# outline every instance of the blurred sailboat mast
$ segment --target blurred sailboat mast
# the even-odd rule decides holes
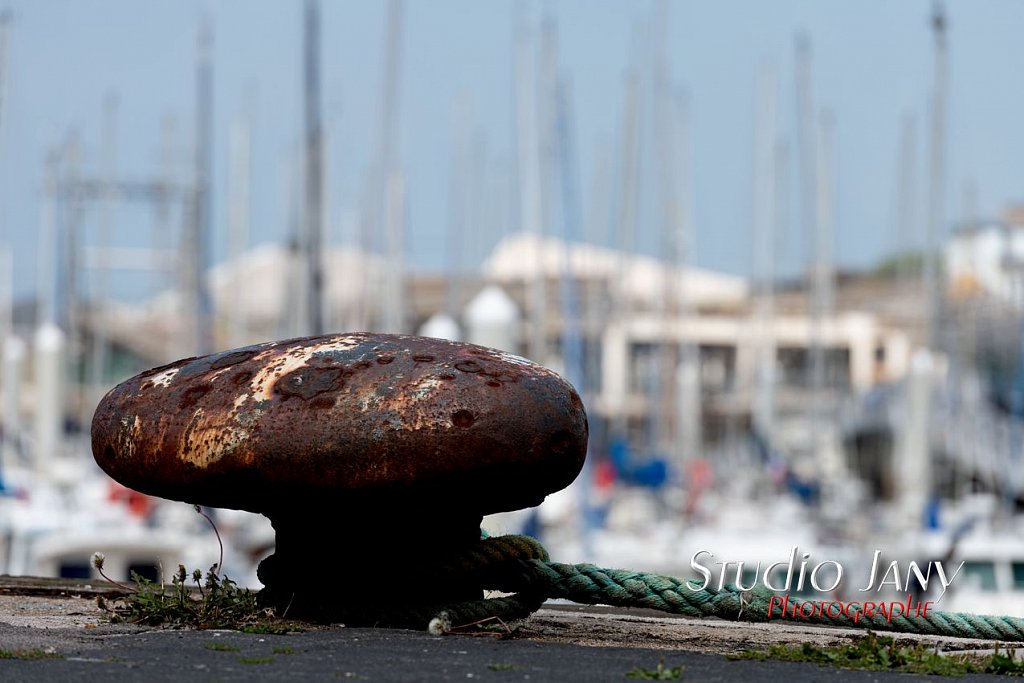
[[[775,203],[779,200],[776,177],[776,103],[777,83],[774,71],[765,66],[759,74],[757,85],[756,120],[754,140],[752,242],[752,269],[755,301],[753,315],[756,349],[755,399],[753,412],[754,428],[767,444],[771,444],[774,436],[776,351],[775,344],[775,225],[778,215]]]
[[[405,332],[406,316],[404,251],[406,214],[405,201],[405,179],[396,162],[396,146],[401,33],[404,11],[404,0],[390,0],[388,12],[380,111],[381,126],[378,133],[376,169],[377,183],[376,209],[383,222],[378,225],[383,229],[384,249],[387,259],[387,269],[382,274],[383,301],[379,326],[384,332],[397,333]]]
[[[906,391],[904,428],[898,440],[899,466],[897,472],[903,517],[912,526],[917,526],[917,521],[932,495],[933,481],[930,437],[932,420],[932,396],[934,365],[932,353],[939,345],[939,321],[941,294],[937,262],[939,233],[943,222],[944,190],[945,100],[947,64],[946,21],[942,2],[934,2],[931,25],[934,38],[934,78],[932,96],[930,158],[927,218],[923,258],[922,283],[925,312],[925,330],[926,348],[919,350],[912,356]]]
[[[97,250],[109,250],[112,246],[112,237],[114,222],[114,212],[117,190],[116,154],[117,124],[117,98],[112,92],[104,99],[103,114],[104,121],[102,139],[104,163],[101,196],[101,212],[96,244]],[[95,290],[93,294],[93,322],[91,326],[92,340],[89,385],[91,389],[86,407],[90,415],[94,404],[98,402],[105,392],[106,379],[109,356],[108,327],[109,304],[108,295],[108,268],[97,268],[95,275]],[[68,235],[75,239],[77,230],[68,230]],[[71,201],[76,201],[72,192]]]
[[[639,81],[635,67],[631,67],[626,77],[620,133],[620,151],[618,179],[620,183],[615,226],[614,247],[618,249],[617,274],[610,319],[618,326],[617,333],[623,337],[628,350],[630,344],[629,335],[629,322],[632,317],[632,259],[634,254],[637,213],[637,179],[639,172]],[[610,434],[612,440],[622,444],[627,442],[629,427],[627,394],[631,389],[629,378],[631,360],[627,353],[626,368],[619,368],[622,387],[610,394],[612,416]],[[604,347],[610,351],[610,345],[606,343]]]
[[[813,436],[810,445],[819,474],[827,478],[836,474],[838,454],[832,446],[830,435],[830,418],[827,408],[827,374],[826,325],[831,316],[833,277],[831,259],[832,228],[829,188],[831,149],[822,150],[825,142],[820,134],[828,128],[819,129],[812,89],[811,61],[812,61],[810,38],[802,34],[797,37],[796,50],[797,122],[800,162],[802,209],[804,233],[813,246],[809,259],[809,277],[811,326],[810,343],[810,388],[812,399],[809,417]]]
[[[563,248],[561,256],[560,289],[562,305],[562,359],[565,376],[581,395],[586,396],[589,390],[585,383],[582,345],[580,304],[572,258],[573,245],[577,244],[581,237],[581,212],[579,199],[578,164],[569,88],[565,79],[561,78],[558,83],[556,105],[557,152],[561,174],[563,225]]]
[[[562,330],[562,363],[565,376],[581,396],[588,397],[591,389],[588,385],[584,359],[582,322],[585,317],[579,295],[576,266],[572,257],[574,247],[582,238],[582,214],[579,191],[579,165],[575,140],[575,129],[568,82],[564,76],[557,80],[556,98],[554,103],[556,155],[560,171],[563,241],[560,269],[560,287]],[[593,503],[593,462],[588,445],[587,463],[577,485],[579,498],[579,527],[582,534],[584,551],[591,553],[593,517],[589,513]]]
[[[584,336],[592,338],[595,342],[584,346],[584,371],[590,394],[583,397],[587,405],[596,404],[601,388],[601,361],[598,342],[611,309],[608,290],[603,288],[603,279],[589,278],[583,280],[583,322]],[[591,174],[587,219],[584,223],[584,239],[588,244],[606,246],[612,226],[610,194],[612,157],[612,149],[605,144],[599,145]],[[589,273],[593,271],[595,261],[594,250],[585,249],[580,260],[583,272]]]
[[[3,197],[0,197],[0,246],[0,340],[6,341],[13,333],[13,260],[10,244],[10,232],[6,224],[2,219]],[[0,14],[0,162],[4,157],[6,146],[9,49],[11,16],[8,10]],[[6,164],[0,164],[0,168],[4,168]],[[7,175],[0,172],[0,177]]]
[[[801,181],[800,195],[804,239],[818,247],[818,241],[816,176],[817,162],[817,140],[811,79],[811,49],[809,36],[799,34],[796,43],[797,134],[800,153],[799,166]],[[809,264],[810,305],[812,320],[812,334],[809,360],[810,386],[817,405],[824,382],[824,350],[821,337],[822,325],[818,288],[821,283],[817,249],[806,256]]]
[[[204,280],[210,263],[212,159],[212,99],[213,95],[212,50],[213,35],[211,22],[209,18],[203,21],[197,45],[198,54],[197,67],[195,168],[192,214],[185,237],[183,265],[185,277],[186,314],[192,324],[185,323],[191,338],[182,348],[192,348],[198,355],[212,351],[213,341],[211,300]]]
[[[446,269],[448,273],[446,285],[443,323],[449,327],[448,332],[458,337],[462,336],[457,320],[463,301],[463,281],[465,274],[465,239],[475,226],[470,225],[470,172],[471,167],[470,132],[472,125],[468,93],[460,93],[455,102],[452,133],[453,139],[449,195],[449,216],[445,238]]]
[[[692,313],[688,288],[688,272],[694,241],[692,180],[690,142],[690,123],[688,101],[684,93],[676,92],[671,101],[670,131],[674,131],[673,148],[678,170],[675,181],[679,198],[674,219],[674,254],[676,271],[681,274],[681,280],[674,285],[674,317],[688,326]],[[688,329],[681,330],[679,362],[674,372],[676,417],[677,423],[673,455],[677,465],[703,456],[703,418],[700,373],[700,350],[698,342],[688,338]]]
[[[301,246],[303,253],[303,296],[299,299],[302,310],[301,322],[304,333],[317,335],[324,333],[322,293],[323,286],[322,241],[323,230],[322,226],[323,206],[322,189],[322,127],[320,105],[320,9],[318,0],[307,0],[305,5],[304,42],[304,113],[305,135],[304,161],[305,173],[305,206]]]
[[[35,379],[34,450],[34,464],[37,476],[44,478],[50,475],[52,459],[60,452],[63,421],[63,364],[64,334],[57,323],[57,270],[59,249],[57,230],[57,216],[60,152],[55,147],[47,156],[40,226],[39,255],[39,319],[34,341],[35,352],[34,375]]]
[[[535,107],[536,127],[538,195],[539,203],[539,243],[543,245],[548,236],[555,236],[554,213],[559,190],[559,162],[560,148],[558,114],[561,82],[558,65],[558,33],[554,18],[548,12],[541,22],[536,67],[536,103]],[[539,298],[543,295],[543,302],[536,319],[537,340],[542,346],[541,355],[533,360],[544,364],[553,365],[564,359],[564,354],[557,354],[552,347],[549,329],[553,320],[557,318],[550,310],[548,305],[553,297],[548,291],[548,270],[543,256],[538,261],[538,287],[533,294]],[[542,246],[540,254],[547,254]]]
[[[817,412],[816,440],[815,453],[822,463],[826,481],[834,483],[842,466],[836,435],[833,430],[834,408],[828,382],[827,326],[834,319],[834,270],[832,254],[832,245],[834,237],[835,193],[834,117],[831,111],[824,111],[819,120],[816,170],[817,218],[814,244],[815,256],[813,291],[813,313],[816,360],[814,366],[813,388]]]
[[[519,183],[519,218],[522,232],[535,237],[537,248],[534,269],[525,284],[530,318],[526,349],[527,356],[536,362],[544,363],[546,359],[547,294],[544,267],[542,258],[543,216],[537,94],[537,70],[532,35],[525,12],[520,18],[516,63],[516,119]]]
[[[0,195],[0,339],[3,345],[0,381],[2,385],[2,399],[0,403],[0,416],[3,426],[0,453],[0,485],[3,485],[3,473],[15,462],[18,435],[21,427],[20,397],[25,349],[24,341],[14,335],[13,326],[13,257],[10,245],[10,232],[3,217],[3,197]],[[8,76],[10,28],[10,12],[4,12],[0,17],[0,168],[5,168],[6,133],[8,90]],[[0,179],[6,175],[0,172]]]
[[[250,138],[249,125],[247,119],[240,119],[232,125],[230,136],[229,208],[228,243],[228,251],[229,263],[238,268],[249,239],[249,196],[251,167],[250,156]],[[230,339],[230,347],[244,346],[248,335],[245,313],[248,309],[245,299],[247,289],[243,286],[234,286],[230,295],[231,301],[228,308]]]
[[[925,250],[923,268],[923,283],[926,312],[926,331],[928,347],[934,349],[939,345],[938,326],[940,312],[941,292],[937,262],[941,231],[944,220],[945,180],[945,129],[946,107],[947,55],[946,20],[943,3],[938,0],[933,3],[932,26],[934,41],[934,67],[931,109],[931,155],[929,171],[929,187]]]
[[[651,396],[654,400],[652,445],[657,453],[669,457],[677,472],[681,472],[686,459],[699,457],[702,443],[701,404],[699,388],[697,347],[687,339],[688,329],[687,273],[691,230],[691,194],[690,189],[688,109],[685,92],[673,87],[667,59],[668,1],[658,2],[653,29],[655,35],[653,99],[655,132],[659,141],[655,151],[658,167],[658,185],[661,215],[660,247],[665,257],[662,296],[655,303],[657,316],[662,320],[662,337],[664,341],[660,348]]]
[[[658,165],[658,186],[660,209],[659,247],[666,258],[662,265],[662,294],[654,301],[654,312],[661,328],[660,335],[663,341],[658,347],[657,366],[650,395],[651,403],[651,437],[650,446],[658,456],[668,456],[674,452],[673,416],[676,411],[676,382],[674,378],[677,352],[674,336],[673,300],[680,276],[673,260],[676,217],[679,213],[674,150],[672,143],[670,86],[666,52],[667,47],[668,7],[666,0],[660,0],[657,5],[654,26],[654,61],[653,102],[654,132],[661,144],[656,145],[655,154]]]

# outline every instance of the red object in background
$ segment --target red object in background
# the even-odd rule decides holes
[[[130,514],[141,519],[147,518],[152,510],[152,502],[150,497],[137,491],[128,488],[114,481],[110,481],[108,499],[112,501],[125,503],[129,510]]]
[[[685,467],[686,497],[685,512],[689,515],[694,514],[701,495],[713,486],[714,478],[714,470],[710,461],[705,458],[699,458],[687,462]]]
[[[608,460],[603,460],[594,467],[593,482],[595,489],[600,490],[610,489],[614,484],[616,477],[615,466]]]
[[[607,459],[602,459],[594,465],[592,474],[593,492],[593,504],[599,507],[608,504],[612,497],[616,482],[616,471],[615,467],[611,461]]]
[[[712,486],[714,479],[714,472],[710,461],[705,458],[699,458],[687,462],[685,474],[688,489],[692,492],[701,492],[708,489]]]

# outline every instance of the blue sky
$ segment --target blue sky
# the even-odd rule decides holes
[[[161,121],[174,118],[184,171],[193,133],[195,42],[202,16],[210,16],[215,34],[214,223],[225,223],[228,126],[245,113],[251,117],[253,144],[252,242],[283,241],[287,236],[301,126],[301,1],[250,0],[133,2],[129,0],[14,0],[7,128],[0,166],[0,232],[14,249],[16,292],[25,296],[34,290],[44,151],[76,128],[82,136],[85,172],[101,169],[102,102],[109,91],[118,94],[118,166],[121,177],[144,179],[158,171]],[[795,146],[794,37],[802,29],[813,40],[815,100],[835,115],[837,167],[836,261],[847,268],[872,265],[896,244],[912,243],[923,229],[897,228],[892,219],[902,121],[909,114],[916,120],[920,218],[924,213],[931,68],[930,1],[806,0],[687,2],[669,1],[668,45],[672,81],[686,90],[690,102],[697,265],[740,274],[748,272],[753,118],[756,73],[763,64],[773,66],[779,77],[778,136]],[[515,169],[513,75],[516,19],[521,11],[535,27],[544,16],[557,24],[560,66],[571,80],[584,207],[599,158],[615,151],[624,77],[634,53],[634,26],[651,20],[654,3],[598,0],[523,2],[456,0],[407,0],[401,60],[397,152],[409,182],[409,261],[421,268],[443,268],[456,100],[467,100],[473,138],[485,147],[493,186],[508,184]],[[1017,47],[1024,24],[1024,3],[1007,0],[961,0],[947,2],[950,30],[950,95],[946,217],[952,222],[964,216],[963,186],[973,180],[982,216],[998,216],[1007,203],[1024,199],[1024,92],[1020,87],[1024,53]],[[345,216],[356,215],[376,134],[387,2],[322,1],[323,115],[328,128],[329,240],[345,238]],[[116,210],[116,239],[123,244],[144,244],[153,227],[152,212],[135,207]],[[779,262],[784,272],[798,272],[805,255],[794,231]],[[148,286],[128,276],[117,279],[123,297],[138,296]],[[641,225],[640,248],[655,249],[653,228]],[[86,216],[88,242],[98,213]]]

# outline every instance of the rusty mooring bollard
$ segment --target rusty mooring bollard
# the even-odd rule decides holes
[[[588,430],[585,412],[577,392],[554,372],[516,356],[474,345],[419,337],[359,333],[272,342],[178,362],[145,372],[118,385],[99,403],[92,425],[92,448],[98,464],[118,482],[147,494],[209,506],[242,509],[267,514],[276,529],[276,553],[260,564],[261,601],[293,617],[333,621],[353,603],[417,600],[425,604],[481,598],[481,591],[453,576],[433,576],[424,582],[409,581],[420,564],[477,541],[482,515],[539,504],[547,494],[567,486],[583,468]],[[373,584],[389,586],[384,596],[367,588],[371,573]]]

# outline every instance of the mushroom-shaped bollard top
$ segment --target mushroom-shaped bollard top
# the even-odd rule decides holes
[[[92,448],[98,464],[119,483],[148,494],[215,507],[227,507],[267,513],[312,503],[322,508],[342,499],[390,505],[387,501],[419,501],[458,506],[476,515],[536,505],[549,493],[567,486],[581,470],[586,452],[587,422],[582,402],[574,389],[554,372],[516,356],[480,346],[420,337],[358,333],[271,342],[177,362],[141,373],[112,389],[98,405],[92,424]]]

